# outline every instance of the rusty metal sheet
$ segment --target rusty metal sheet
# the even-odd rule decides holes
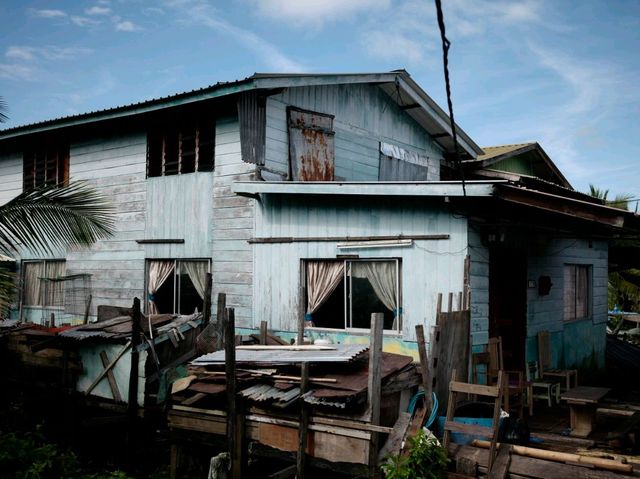
[[[333,125],[333,116],[289,107],[287,111],[288,117],[290,172],[291,179],[295,181],[333,181],[335,174],[335,147]]]
[[[191,391],[199,392],[213,395],[221,393],[226,390],[226,384],[215,383],[201,382],[197,382],[191,384],[188,389]]]

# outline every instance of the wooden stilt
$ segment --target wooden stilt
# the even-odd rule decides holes
[[[370,423],[376,426],[380,424],[381,381],[381,370],[383,339],[383,325],[384,317],[382,313],[373,313],[371,320],[371,335],[369,353],[369,363],[368,392]],[[380,471],[378,464],[379,434],[372,431],[369,446],[369,478],[376,478],[380,477]]]

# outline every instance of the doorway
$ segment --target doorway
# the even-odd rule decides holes
[[[489,272],[489,337],[501,336],[505,370],[525,371],[525,352],[527,313],[527,255],[521,251],[496,247],[490,251]]]

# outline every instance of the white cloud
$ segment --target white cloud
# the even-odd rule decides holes
[[[5,55],[8,59],[9,58],[17,59],[25,61],[30,61],[35,59],[35,50],[33,47],[17,46],[11,46],[7,48]]]
[[[67,16],[67,13],[61,10],[53,9],[37,9],[31,8],[28,10],[30,14],[36,17],[45,18],[63,18]]]
[[[384,59],[397,61],[400,67],[405,62],[412,64],[421,63],[424,59],[424,46],[420,43],[400,33],[391,35],[384,31],[371,31],[363,33],[362,42],[365,50],[372,56]]]
[[[110,8],[97,5],[94,6],[86,9],[84,11],[86,15],[107,15],[111,13],[111,9]]]
[[[80,27],[86,27],[93,26],[97,25],[101,23],[100,21],[85,17],[75,15],[70,17],[71,22],[76,25]]]
[[[275,46],[253,32],[236,26],[223,19],[217,10],[204,0],[168,0],[166,5],[177,10],[184,16],[188,23],[202,25],[219,33],[227,35],[252,52],[265,64],[269,67],[284,72],[298,72],[306,70],[301,64],[288,57]]]
[[[126,20],[122,21],[118,21],[115,25],[115,27],[116,31],[129,32],[133,32],[141,30],[142,28],[134,23],[130,21]]]
[[[47,61],[70,60],[92,53],[91,49],[83,47],[67,47],[47,46],[41,47],[19,46],[9,46],[4,56],[17,60],[26,61],[49,60]]]
[[[34,80],[36,74],[36,70],[32,66],[21,64],[16,63],[6,64],[0,63],[0,78],[11,80]]]
[[[257,8],[259,14],[288,23],[294,22],[292,26],[301,26],[312,25],[320,28],[324,22],[344,19],[352,16],[357,13],[369,11],[375,9],[387,8],[391,4],[391,0],[272,0],[247,0]]]

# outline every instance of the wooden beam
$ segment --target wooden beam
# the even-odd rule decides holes
[[[207,272],[206,277],[206,282],[204,302],[203,309],[203,329],[209,325],[211,317],[211,305],[212,283],[212,274]]]
[[[509,444],[504,443],[499,445],[497,455],[495,460],[488,474],[488,479],[506,479],[508,472],[509,467],[511,460],[511,448]]]
[[[218,296],[217,307],[216,322],[218,331],[215,348],[217,350],[221,350],[223,346],[223,338],[225,338],[225,334],[224,330],[225,324],[226,297],[226,293],[219,293]]]
[[[138,391],[139,355],[138,347],[142,341],[141,334],[142,330],[141,323],[141,309],[140,299],[136,297],[133,302],[131,322],[132,320],[131,340],[131,362],[129,378],[128,403],[127,413],[129,420],[129,428],[127,438],[127,444],[128,464],[130,468],[133,468],[136,456],[137,438]]]
[[[237,391],[236,372],[235,339],[235,312],[233,308],[226,308],[223,316],[223,320],[225,336],[225,362],[226,384],[227,414],[227,433],[229,444],[228,448],[231,462],[231,479],[241,479],[243,466],[242,449],[242,441],[238,439],[238,417],[236,391]]]
[[[267,321],[261,321],[260,328],[260,345],[267,345],[267,339],[268,325]]]
[[[383,327],[384,317],[382,313],[373,313],[371,319],[371,332],[369,354],[368,393],[369,415],[371,424],[376,425],[380,424],[381,382],[381,370],[383,338]],[[378,465],[379,434],[376,432],[372,432],[369,447],[369,478],[377,478],[381,474]]]
[[[309,366],[308,362],[302,362],[301,367],[300,405],[300,410],[298,434],[298,451],[296,463],[296,479],[304,479],[306,466],[306,454],[309,417],[309,408],[304,399],[304,394],[307,392],[309,384]]]
[[[87,389],[84,393],[85,395],[89,395],[92,391],[97,385],[104,377],[115,365],[118,361],[127,351],[132,345],[132,341],[130,339],[122,349],[118,352],[116,356],[104,369]]]
[[[450,234],[431,234],[429,235],[401,235],[355,236],[325,236],[303,237],[255,237],[247,240],[248,243],[253,244],[293,243],[304,242],[338,242],[361,241],[390,241],[407,239],[418,240],[445,240],[450,238]]]
[[[107,377],[113,398],[115,402],[122,402],[122,398],[114,375],[112,370],[110,368],[107,372]],[[106,351],[100,351],[100,356],[103,367],[106,369],[110,363]]]
[[[426,345],[423,325],[417,325],[415,326],[420,363],[422,382],[425,395],[425,407],[428,414],[432,408],[432,384],[429,375],[429,363],[426,349]]]

